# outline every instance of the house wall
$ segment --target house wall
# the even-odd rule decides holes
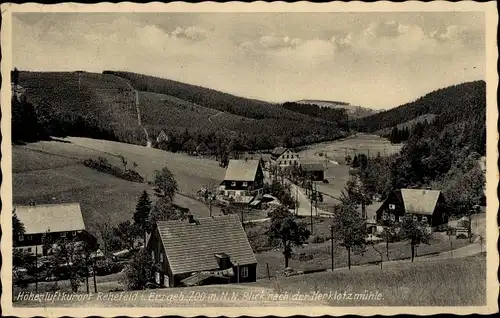
[[[241,265],[240,268],[240,274],[239,281],[240,283],[249,282],[255,282],[256,280],[256,270],[257,264],[250,264],[248,265]],[[182,286],[181,281],[186,278],[190,276],[195,273],[184,273],[182,274],[178,274],[174,276],[174,285],[171,286]],[[229,283],[238,283],[238,278],[237,273],[238,269],[237,266],[233,266],[233,272],[236,274],[230,278]],[[243,277],[242,273],[244,273],[245,269],[243,268],[247,268],[248,277]],[[212,269],[215,270],[219,270],[217,269]]]
[[[377,212],[376,218],[377,222],[378,222],[382,221],[383,215],[384,212],[389,214],[393,214],[395,217],[396,221],[405,214],[404,205],[400,197],[394,192],[392,192],[384,202]],[[390,209],[390,205],[394,205],[394,209]]]
[[[299,166],[300,164],[300,160],[298,155],[294,152],[290,150],[286,150],[282,155],[275,159],[275,164],[279,166],[291,166],[295,165]]]
[[[324,171],[319,170],[317,171],[303,171],[303,174],[307,176],[307,175],[312,176],[313,180],[316,181],[320,181],[324,180]]]
[[[442,195],[438,198],[438,202],[435,210],[432,215],[426,215],[408,212],[406,212],[404,208],[404,204],[401,198],[393,191],[382,205],[377,212],[377,221],[382,221],[383,213],[391,214],[395,215],[395,220],[397,221],[401,220],[399,218],[406,215],[410,215],[418,221],[421,222],[427,222],[430,226],[434,227],[439,225],[448,223],[448,215],[447,206]],[[389,209],[390,204],[394,205],[394,209]]]
[[[97,250],[97,239],[91,234],[84,230],[80,230],[78,231],[72,231],[52,232],[42,233],[26,234],[19,237],[14,238],[14,246],[17,248],[22,249],[34,255],[35,251],[40,255],[47,256],[47,250],[43,247],[45,243],[55,242],[62,239],[74,240],[78,242],[87,242],[88,246],[90,250]]]
[[[247,282],[255,282],[256,280],[256,270],[257,264],[251,264],[247,265],[243,265],[239,266],[240,275],[239,277],[239,281],[240,283]],[[233,266],[233,270],[235,274],[230,280],[231,283],[238,283],[238,278],[237,274],[238,268],[237,266]],[[246,270],[243,268],[247,268],[248,275],[247,277],[243,277],[242,273]]]
[[[159,270],[152,279],[157,283],[158,283],[162,286],[170,287],[174,286],[173,276],[170,268],[168,262],[166,252],[158,232],[158,229],[156,228],[151,237],[148,243],[148,247],[147,249],[150,256],[156,264],[158,264],[160,269]],[[168,278],[168,283],[165,277],[166,275]],[[159,282],[157,279],[159,274]]]

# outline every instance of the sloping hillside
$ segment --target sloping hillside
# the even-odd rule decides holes
[[[295,102],[299,104],[310,105],[317,105],[321,107],[325,107],[339,109],[345,109],[350,118],[354,119],[361,118],[372,115],[378,112],[378,110],[373,109],[349,104],[349,103],[337,101],[333,101],[315,100],[306,99],[300,100]]]
[[[335,139],[345,134],[335,123],[287,110],[280,105],[235,96],[210,89],[159,78],[124,72],[105,72],[101,74],[82,72],[26,72],[20,71],[17,82],[25,91],[24,95],[29,103],[34,105],[35,117],[44,119],[42,130],[50,130],[43,135],[89,137],[145,145],[147,137],[143,127],[153,141],[162,129],[176,137],[177,143],[176,149],[184,150],[181,144],[188,143],[192,145],[207,144],[213,153],[224,152],[232,139],[235,150],[269,149],[282,144],[289,146],[299,146],[304,144]],[[139,107],[136,107],[136,91],[138,93]],[[13,112],[24,107],[17,105]],[[22,120],[12,123],[20,126]],[[138,113],[140,113],[141,125],[139,125]],[[214,145],[219,145],[217,150]]]
[[[412,102],[366,117],[356,120],[352,123],[352,127],[359,131],[371,133],[386,128],[390,128],[409,121],[415,118],[423,115],[432,114],[438,116],[439,124],[443,125],[450,122],[454,122],[468,119],[472,114],[484,114],[486,109],[486,101],[485,97],[486,83],[483,81],[476,81],[456,85],[436,90]]]
[[[96,233],[99,226],[106,222],[115,225],[123,221],[131,219],[139,196],[144,189],[152,195],[152,187],[146,183],[130,182],[87,167],[82,164],[84,159],[104,157],[114,166],[121,166],[121,160],[116,156],[123,155],[130,167],[135,161],[137,165],[136,169],[148,182],[154,178],[154,171],[167,166],[173,173],[178,183],[181,194],[176,194],[175,203],[190,210],[194,215],[201,217],[210,215],[208,207],[198,200],[192,198],[200,188],[210,183],[219,184],[224,176],[224,170],[214,160],[200,159],[182,154],[175,154],[155,149],[149,149],[134,145],[102,140],[71,137],[64,142],[56,141],[43,141],[21,146],[13,146],[13,204],[27,204],[33,200],[38,204],[51,203],[80,202],[87,228]],[[217,207],[213,207],[214,214],[221,212]]]
[[[407,129],[406,128],[410,130],[418,123],[422,123],[426,122],[431,123],[436,117],[436,115],[432,114],[425,114],[412,119],[406,122],[399,124],[395,127],[400,130],[403,129]],[[390,134],[393,127],[390,127],[374,132],[375,134],[383,136]]]

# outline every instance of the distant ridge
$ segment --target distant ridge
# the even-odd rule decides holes
[[[346,110],[350,118],[356,119],[366,117],[378,113],[379,111],[370,108],[352,105],[350,103],[339,101],[316,100],[310,99],[303,99],[295,102],[295,103],[307,105],[317,105],[321,107],[338,108],[342,108]]]

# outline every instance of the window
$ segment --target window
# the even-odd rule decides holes
[[[32,235],[27,235],[26,239],[27,237],[27,240],[32,240]]]
[[[390,220],[393,221],[395,221],[395,215],[393,214],[390,215]]]
[[[423,222],[427,222],[428,220],[427,216],[423,216],[422,219]]]
[[[151,251],[151,257],[154,262],[155,259],[155,255],[154,251]]]
[[[30,253],[32,252],[32,248],[30,247],[26,250]]]
[[[161,253],[159,254],[160,258],[160,262],[163,263],[163,253]]]
[[[382,220],[387,220],[387,213],[385,212],[383,212],[382,216]]]
[[[19,241],[23,241],[24,240],[24,236],[23,235],[19,235],[18,238]]]
[[[231,184],[231,186],[234,186],[232,187],[236,186],[236,182],[234,181],[232,181]]]
[[[243,278],[247,278],[249,275],[248,267],[242,267],[241,270],[241,277]]]
[[[399,222],[403,222],[403,217],[401,216],[399,216],[398,220],[399,218]]]
[[[418,221],[418,218],[415,214],[413,217],[413,221]]]
[[[389,204],[389,209],[391,210],[395,210],[395,205],[393,204]]]
[[[64,237],[62,238],[66,237],[66,232],[61,232],[60,236],[61,234],[61,237]]]
[[[247,182],[243,182],[243,187],[247,187],[248,185],[248,183]]]

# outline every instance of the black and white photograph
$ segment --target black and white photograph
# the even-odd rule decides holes
[[[498,312],[497,187],[498,182],[497,151],[497,12],[495,3],[442,3],[441,7],[433,3],[266,4],[122,4],[70,5],[2,4],[2,306],[6,314],[30,316],[119,315],[198,314],[235,315],[294,315],[414,313],[489,313]]]

